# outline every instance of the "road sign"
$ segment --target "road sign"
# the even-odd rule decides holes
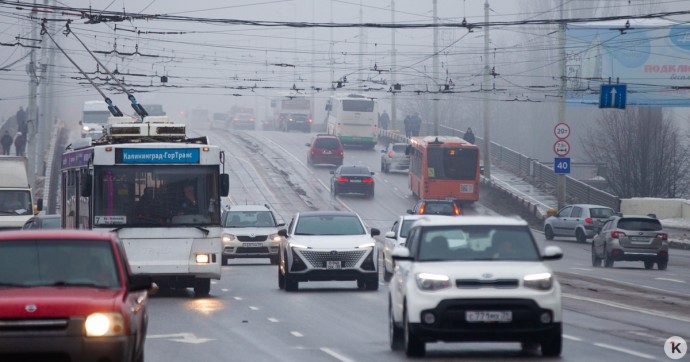
[[[555,174],[570,174],[570,165],[571,167],[570,158],[568,157],[557,157],[555,158],[554,159],[554,170]]]
[[[563,140],[569,137],[570,133],[570,128],[568,124],[561,122],[556,125],[554,129],[554,133],[558,140]]]
[[[563,157],[567,156],[570,150],[570,146],[568,142],[566,140],[562,139],[557,141],[556,141],[554,145],[554,151],[557,156]]]
[[[600,90],[600,101],[599,108],[612,108],[625,109],[626,103],[627,89],[627,85],[623,84],[619,84],[617,85],[601,85]]]

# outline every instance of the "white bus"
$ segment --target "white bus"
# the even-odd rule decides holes
[[[220,197],[228,195],[229,177],[224,172],[224,153],[216,146],[208,145],[205,137],[190,139],[185,136],[185,125],[159,121],[164,117],[147,117],[143,123],[108,124],[104,137],[92,142],[89,138],[71,145],[62,156],[61,192],[62,204],[62,227],[70,229],[89,229],[116,232],[123,242],[133,273],[151,275],[161,287],[193,287],[196,296],[206,296],[210,292],[210,279],[221,279],[221,212]]]
[[[378,105],[376,99],[371,99],[361,95],[351,94],[346,96],[337,96],[331,97],[326,107],[328,113],[327,132],[338,137],[344,145],[357,145],[372,148],[378,143]]]

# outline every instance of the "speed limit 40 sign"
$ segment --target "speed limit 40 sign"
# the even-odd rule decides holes
[[[556,125],[554,129],[554,133],[558,140],[564,140],[569,137],[570,133],[570,127],[565,123],[561,122]]]

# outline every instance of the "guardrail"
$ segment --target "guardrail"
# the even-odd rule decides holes
[[[552,166],[548,166],[538,161],[513,150],[503,146],[495,142],[491,142],[491,152],[492,160],[510,167],[516,172],[522,176],[529,176],[535,181],[545,183],[555,188],[557,185],[557,179]],[[610,207],[616,211],[620,211],[620,198],[616,196],[586,184],[569,176],[566,176],[566,193],[570,203],[586,203],[597,204]],[[439,129],[440,135],[464,137],[464,131],[446,126],[440,124]],[[408,139],[397,131],[385,130],[381,130],[380,135],[394,140],[398,142],[408,142]],[[433,133],[433,125],[425,122],[423,129],[427,135]],[[475,137],[475,143],[483,149],[484,147],[484,140],[480,137]]]

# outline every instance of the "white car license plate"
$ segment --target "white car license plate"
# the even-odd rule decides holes
[[[465,316],[467,322],[478,323],[503,322],[512,322],[512,311],[466,311]]]
[[[341,269],[341,261],[337,260],[339,261],[326,261],[326,269]]]
[[[261,247],[263,246],[263,242],[246,242],[241,245],[244,247]]]

